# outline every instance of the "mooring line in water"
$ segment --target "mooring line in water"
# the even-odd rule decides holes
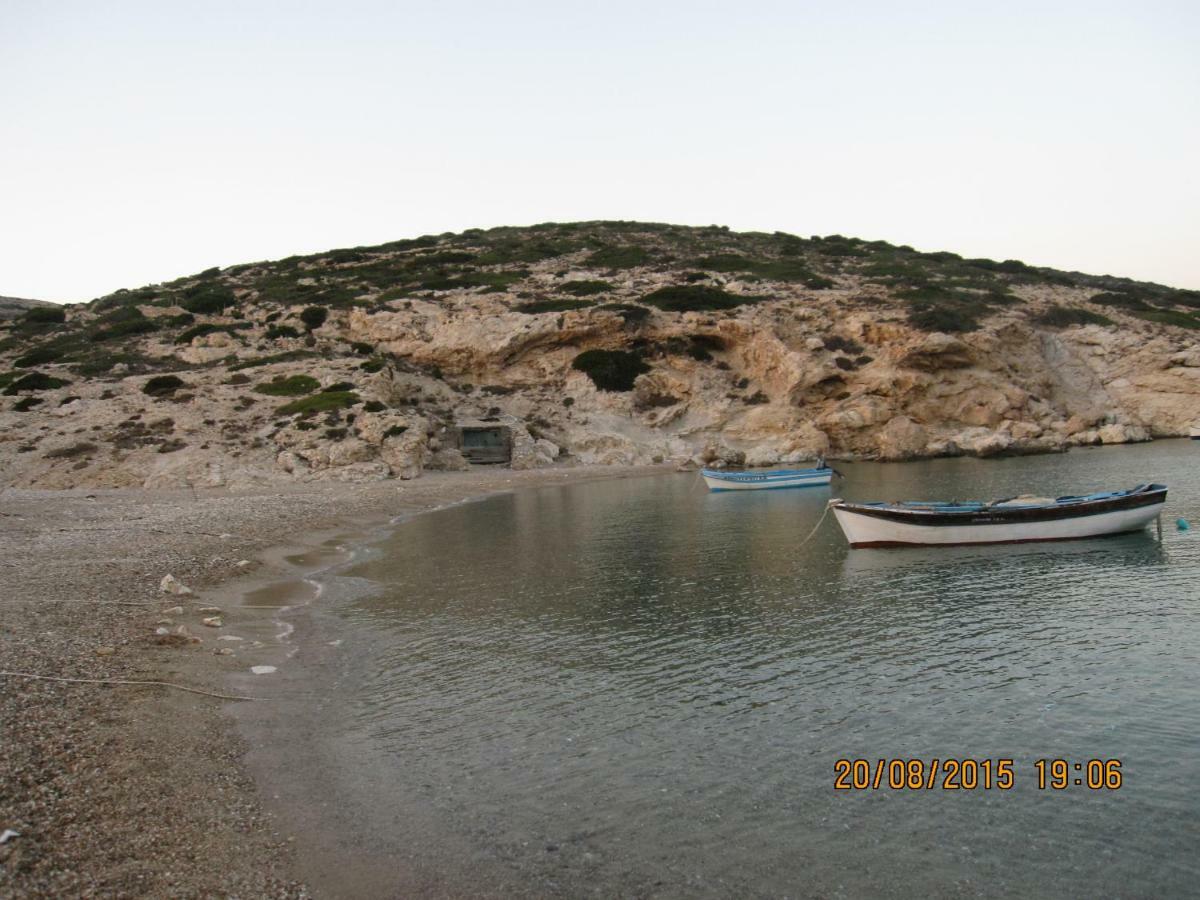
[[[238,701],[254,701],[266,699],[258,697],[222,694],[164,681],[140,680],[129,680],[87,679],[40,675],[21,672],[0,671],[0,676],[17,677],[35,680],[42,680],[54,682],[107,685],[163,686],[220,699]]]
[[[830,500],[827,504],[823,513],[814,527],[810,532],[806,538],[797,545],[797,549],[805,545],[816,533],[825,519],[834,501]]]

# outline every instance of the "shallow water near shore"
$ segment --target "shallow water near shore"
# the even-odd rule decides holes
[[[276,704],[261,732],[282,743],[302,732],[305,743],[270,781],[299,829],[323,835],[311,865],[353,862],[317,887],[345,896],[428,890],[457,894],[716,896],[1179,896],[1200,884],[1200,808],[1191,789],[1200,761],[1200,531],[1177,531],[1177,516],[1200,526],[1200,442],[1166,441],[1043,457],[838,465],[847,478],[827,489],[709,494],[694,473],[550,487],[465,504],[404,522],[349,570],[327,580],[331,590],[296,629],[307,636],[288,685],[296,698]],[[849,550],[831,515],[804,546],[828,499],[987,498],[1029,491],[1054,496],[1152,481],[1170,486],[1164,530],[1072,543],[928,550]],[[1012,790],[833,790],[838,759],[962,759],[1014,759]],[[1101,791],[1072,783],[1091,759],[1121,760],[1122,787]],[[1064,790],[1039,789],[1035,759],[1083,763]]]

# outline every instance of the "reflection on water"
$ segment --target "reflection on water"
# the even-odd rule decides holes
[[[372,820],[370,793],[393,792],[420,813],[421,827],[479,848],[529,877],[533,892],[681,895],[1177,895],[1195,889],[1200,813],[1190,787],[1199,768],[1200,532],[1144,533],[1082,543],[850,552],[831,516],[812,540],[798,549],[833,495],[870,499],[1003,496],[1027,491],[1064,494],[1159,480],[1171,486],[1167,514],[1200,521],[1199,445],[1177,442],[1003,461],[949,460],[900,465],[839,464],[848,479],[825,489],[708,494],[691,474],[536,490],[456,508],[406,523],[357,574],[384,583],[383,591],[343,609],[344,625],[364,648],[344,683],[347,748],[338,764],[357,771],[364,830],[391,833],[403,858],[404,825]],[[963,757],[1016,759],[1017,783],[1013,791],[834,792],[836,759]],[[1116,792],[1038,791],[1033,761],[1044,757],[1121,759],[1126,785]]]

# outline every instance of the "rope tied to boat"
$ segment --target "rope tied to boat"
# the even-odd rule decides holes
[[[821,516],[816,524],[806,537],[797,545],[797,549],[805,545],[817,532],[820,527],[823,523],[831,508],[838,502],[840,497],[829,500]]]

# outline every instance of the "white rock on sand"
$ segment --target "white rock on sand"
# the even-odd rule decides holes
[[[189,595],[193,593],[191,589],[179,582],[172,574],[165,575],[160,583],[160,591],[176,595]]]

